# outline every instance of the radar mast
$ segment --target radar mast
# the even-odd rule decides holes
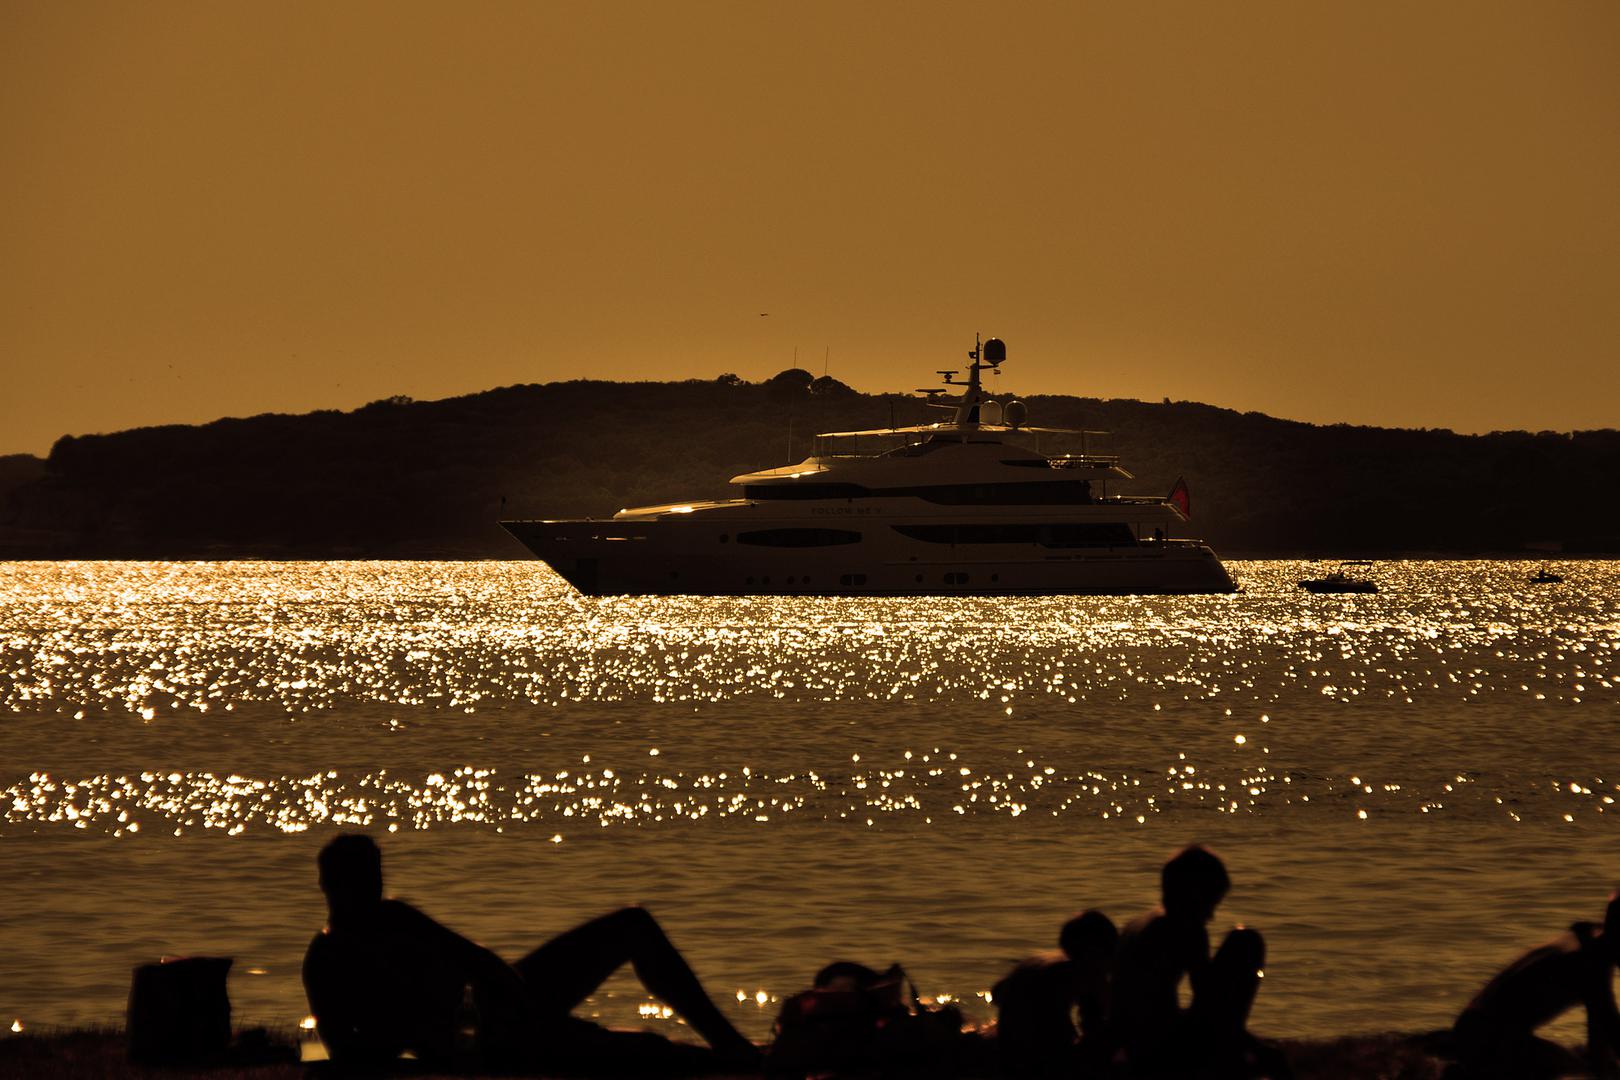
[[[980,424],[980,406],[990,398],[982,387],[981,372],[988,368],[993,374],[1000,375],[1000,366],[1006,361],[1006,346],[1001,339],[993,337],[981,343],[976,333],[975,348],[969,352],[968,379],[961,399],[956,403],[954,421],[958,426],[971,427]]]

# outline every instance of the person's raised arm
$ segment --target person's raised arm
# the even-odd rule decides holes
[[[1620,1014],[1614,998],[1610,965],[1603,964],[1600,977],[1594,976],[1583,994],[1587,1016],[1587,1044],[1595,1062],[1606,1076],[1616,1075],[1616,1055],[1620,1050]]]
[[[1198,1001],[1201,992],[1209,992],[1206,983],[1211,968],[1209,939],[1206,927],[1201,924],[1178,920],[1171,941],[1175,964],[1186,973],[1191,987],[1193,1001]]]
[[[525,994],[523,979],[515,969],[490,950],[453,931],[411,906],[402,903],[398,906],[408,914],[408,932],[453,964],[456,969],[462,971],[475,986],[516,997]]]
[[[1579,943],[1578,951],[1580,994],[1586,1012],[1588,1052],[1594,1068],[1603,1076],[1616,1076],[1616,1051],[1620,1051],[1620,1012],[1617,1008],[1613,990],[1613,961],[1609,953],[1608,944],[1600,933],[1593,933],[1583,923],[1573,928]]]

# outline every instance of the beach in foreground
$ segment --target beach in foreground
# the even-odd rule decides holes
[[[54,1080],[67,1077],[136,1078],[184,1077],[188,1080],[277,1080],[305,1077],[307,1067],[297,1063],[209,1068],[156,1068],[128,1063],[122,1033],[114,1031],[77,1031],[37,1035],[23,1034],[0,1040],[0,1080]],[[1423,1050],[1418,1036],[1390,1033],[1331,1039],[1286,1040],[1280,1044],[1299,1080],[1438,1080],[1446,1063]],[[730,1080],[740,1080],[759,1074],[730,1074]],[[440,1074],[412,1073],[423,1078]]]

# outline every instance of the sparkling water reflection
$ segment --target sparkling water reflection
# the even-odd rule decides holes
[[[791,598],[580,599],[539,563],[0,564],[0,830],[9,872],[0,892],[18,948],[0,983],[0,1013],[42,1023],[111,1019],[121,1008],[128,965],[158,952],[235,952],[238,1013],[291,1022],[303,1015],[296,964],[321,911],[308,860],[336,828],[383,832],[396,890],[509,954],[618,901],[647,901],[756,1034],[818,965],[837,956],[906,961],[931,993],[975,1000],[1013,957],[1045,945],[1069,910],[1100,903],[1121,919],[1152,903],[1156,861],[1189,838],[1223,845],[1238,886],[1219,918],[1260,924],[1273,944],[1257,1025],[1288,1034],[1444,1023],[1482,976],[1519,946],[1597,912],[1618,874],[1609,830],[1620,780],[1614,747],[1620,566],[1570,563],[1561,586],[1529,586],[1532,563],[1387,563],[1371,567],[1380,595],[1312,596],[1294,586],[1310,563],[1234,563],[1242,593],[1215,597],[840,600]],[[613,1022],[675,1024],[626,981],[616,981],[592,1006]]]

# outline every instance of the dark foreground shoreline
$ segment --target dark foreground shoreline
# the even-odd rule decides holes
[[[196,1080],[288,1080],[324,1074],[324,1069],[294,1062],[171,1068],[133,1065],[127,1061],[123,1033],[114,1029],[30,1031],[0,1038],[0,1080],[50,1080],[91,1077],[107,1080],[169,1078]],[[1424,1036],[1398,1033],[1382,1033],[1323,1039],[1282,1040],[1278,1042],[1299,1080],[1439,1080],[1446,1064],[1426,1050]],[[281,1036],[274,1044],[296,1056],[298,1042],[290,1036]],[[761,1074],[714,1073],[715,1080],[754,1080]],[[425,1078],[452,1075],[410,1071],[401,1075]]]

